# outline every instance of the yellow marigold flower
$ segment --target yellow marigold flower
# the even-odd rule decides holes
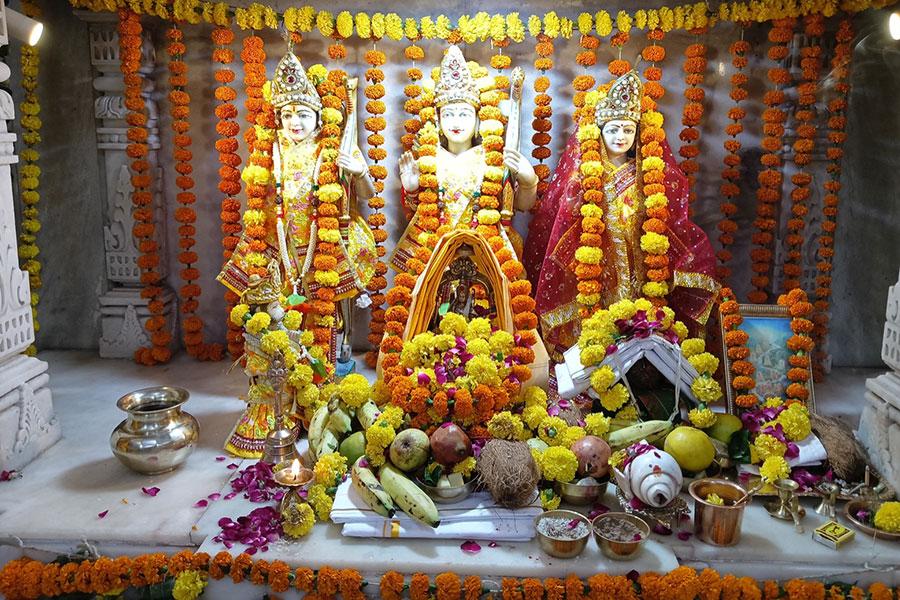
[[[685,357],[689,358],[705,351],[705,340],[698,338],[688,338],[682,342],[681,347],[683,353]]]
[[[326,271],[315,271],[314,278],[316,282],[323,286],[330,287],[334,287],[338,285],[340,281],[340,275],[335,271],[328,270]]]
[[[630,15],[624,10],[620,10],[617,14],[616,21],[617,28],[620,32],[624,33],[628,33],[630,31],[632,24],[632,19]]]
[[[371,24],[372,34],[375,39],[381,39],[386,34],[386,28],[385,15],[382,13],[376,13],[371,16]]]
[[[315,400],[307,396],[308,392],[307,388],[312,383],[313,373],[312,368],[305,364],[297,364],[288,377],[288,384],[297,390],[297,403],[301,402],[300,395],[304,395],[304,406],[308,405],[310,400]],[[318,389],[313,386],[316,396],[318,395]]]
[[[353,33],[353,17],[349,11],[341,11],[338,15],[336,21],[336,30],[338,35],[342,38],[349,38]]]
[[[602,218],[603,214],[602,208],[596,205],[592,204],[583,204],[580,209],[580,212],[583,217]]]
[[[541,491],[540,495],[541,505],[545,511],[555,510],[560,507],[561,497],[554,492],[553,489],[546,489]]]
[[[568,427],[567,423],[560,417],[548,416],[541,420],[536,429],[539,438],[550,446],[558,446],[562,444],[565,432]]]
[[[900,533],[900,502],[894,501],[889,502],[885,502],[880,506],[875,515],[874,522],[876,528],[891,533]]]
[[[610,467],[616,468],[620,468],[624,461],[627,456],[627,452],[624,448],[615,452],[613,452],[609,460]]]
[[[652,254],[664,254],[669,248],[669,240],[667,236],[650,231],[645,233],[641,236],[640,243],[641,249],[645,252]]]
[[[176,577],[172,593],[172,597],[176,600],[196,600],[203,592],[207,584],[206,574],[196,570],[185,570]]]
[[[230,315],[230,321],[235,325],[241,327],[244,325],[244,317],[250,310],[248,304],[238,304],[231,310]]]
[[[786,460],[780,456],[770,456],[764,460],[760,470],[760,474],[763,480],[768,483],[772,483],[778,479],[782,479],[788,477],[790,473],[790,468]]]
[[[529,33],[531,36],[536,38],[542,31],[542,23],[540,18],[536,15],[530,15],[527,24]]]
[[[724,505],[724,501],[721,497],[714,493],[712,493],[707,495],[706,499],[705,499],[707,503],[720,506]]]
[[[336,486],[347,470],[347,458],[337,452],[332,452],[319,457],[313,469],[316,483],[327,487]]]
[[[665,164],[662,158],[654,156],[650,156],[643,159],[641,164],[642,168],[645,172],[653,170],[664,170]]]
[[[437,36],[437,28],[435,23],[430,16],[426,16],[421,18],[420,25],[421,37],[425,39],[435,39]]]
[[[333,32],[334,28],[333,18],[330,12],[322,10],[316,15],[316,26],[323,37],[329,38]]]
[[[483,355],[476,355],[467,362],[465,366],[467,374],[472,377],[475,382],[495,386],[501,384],[501,380],[497,370],[497,365],[490,357]]]
[[[510,440],[514,441],[519,440],[523,433],[524,429],[524,425],[521,419],[518,415],[514,415],[508,411],[504,411],[494,415],[488,423],[488,430],[492,438]]]
[[[290,330],[298,330],[302,323],[302,315],[299,311],[295,310],[290,310],[286,312],[285,316],[282,321],[285,327]]]
[[[491,355],[491,348],[489,342],[483,339],[475,339],[467,344],[467,350],[474,355],[482,355],[490,357]]]
[[[314,341],[314,337],[312,332],[308,331],[304,331],[301,335],[300,340],[301,344],[308,347],[312,345]]]
[[[509,38],[517,43],[523,42],[525,37],[525,26],[520,17],[518,12],[511,12],[506,17],[506,23],[507,35]]]
[[[533,405],[525,408],[522,415],[523,419],[529,428],[533,430],[538,428],[544,419],[548,418],[548,413],[545,407],[538,405]]]
[[[266,312],[258,312],[251,317],[250,320],[246,322],[245,328],[250,334],[258,335],[262,330],[267,328],[271,322],[271,318]]]
[[[651,302],[645,298],[639,298],[634,301],[634,306],[636,311],[643,311],[648,313],[652,316],[651,312],[654,308]]]
[[[492,353],[500,354],[504,357],[510,353],[515,343],[513,335],[503,330],[498,330],[490,335],[489,342]]]
[[[626,387],[621,383],[614,386],[607,391],[600,393],[600,402],[604,409],[610,412],[616,411],[624,405],[629,399],[629,395]]]
[[[542,456],[541,465],[544,479],[550,481],[557,481],[565,483],[570,482],[575,478],[578,464],[578,460],[576,456],[572,451],[565,447],[559,446],[554,446],[545,450]]]
[[[370,463],[374,466],[381,466],[384,462],[384,451],[391,443],[396,435],[393,427],[387,421],[379,419],[366,430],[366,455]]]
[[[318,229],[317,234],[318,240],[329,243],[339,243],[341,238],[340,233],[337,229]]]
[[[385,18],[385,32],[387,37],[392,40],[397,41],[403,38],[403,20],[395,13],[389,13]]]
[[[664,193],[654,193],[645,199],[644,203],[646,208],[660,208],[668,206],[668,199]]]
[[[492,209],[480,209],[477,214],[477,218],[480,224],[485,225],[492,225],[498,223],[500,219],[500,215],[499,211]]]
[[[291,537],[302,537],[308,534],[311,530],[316,521],[316,517],[313,508],[307,503],[296,505],[295,514],[290,515],[291,519],[285,519],[282,525],[285,534]]]
[[[546,408],[547,400],[547,393],[541,388],[537,386],[530,386],[524,390],[524,402],[526,407],[537,406],[542,408]]]
[[[260,347],[267,355],[272,355],[278,352],[284,353],[290,345],[290,341],[287,332],[282,330],[276,330],[265,333],[261,338]]]
[[[639,416],[637,408],[634,404],[628,404],[623,408],[616,413],[615,416],[616,420],[635,422],[639,421]]]
[[[606,352],[604,347],[594,346],[582,348],[580,355],[581,364],[587,367],[599,364],[605,357]]]
[[[764,402],[763,406],[769,408],[775,408],[780,407],[783,403],[782,398],[778,397],[767,397]]]
[[[243,219],[245,227],[265,225],[266,217],[264,212],[260,210],[249,209],[244,212]]]
[[[612,31],[612,20],[610,14],[604,10],[596,12],[595,18],[597,34],[601,37],[608,37]]]
[[[630,300],[626,299],[617,302],[610,306],[608,310],[613,321],[622,320],[627,320],[633,317],[636,311],[635,304]]]
[[[562,437],[562,441],[561,445],[568,448],[571,448],[572,444],[586,436],[587,434],[585,429],[579,426],[569,426],[565,431]]]
[[[590,34],[593,29],[594,20],[592,14],[585,12],[583,12],[578,15],[577,20],[577,27],[581,35],[586,35]]]
[[[574,22],[570,19],[566,17],[562,17],[560,21],[560,35],[565,39],[570,39],[573,33],[574,29]]]
[[[582,305],[589,306],[594,306],[600,301],[600,297],[599,293],[592,294],[588,294],[578,293],[576,296],[576,301]]]
[[[560,19],[555,11],[550,11],[544,15],[544,34],[551,38],[559,37]]]
[[[377,420],[383,420],[389,423],[395,430],[399,430],[402,426],[405,415],[402,408],[392,405],[390,405],[385,407],[381,414],[378,416]]]
[[[580,246],[575,253],[576,260],[585,264],[600,264],[603,257],[603,252],[600,248],[596,248],[584,246]]]
[[[327,487],[333,487],[330,485],[317,484],[310,487],[307,493],[307,501],[315,510],[317,520],[322,521],[329,521],[331,509],[333,505],[333,497],[327,493]]]
[[[616,376],[611,367],[605,365],[592,372],[590,379],[592,388],[599,394],[607,391],[613,384],[616,380]]]
[[[760,459],[764,460],[771,456],[783,457],[787,449],[786,445],[770,434],[759,434],[754,442],[757,455]]]
[[[358,35],[361,39],[368,39],[372,36],[371,23],[368,14],[365,12],[358,12],[355,17],[356,28]]]
[[[689,420],[696,428],[705,429],[710,427],[716,423],[716,415],[708,408],[698,409],[700,408],[694,408],[689,411]]]
[[[470,321],[467,326],[465,336],[467,340],[483,339],[486,340],[491,336],[491,325],[488,319],[481,317],[477,317]]]
[[[692,356],[688,359],[692,366],[702,375],[712,375],[718,369],[719,359],[713,355],[707,352],[702,352],[702,353]]]
[[[609,431],[611,419],[601,413],[592,413],[585,416],[585,430],[587,434],[599,437],[605,437]]]
[[[474,471],[477,465],[477,461],[474,456],[470,456],[455,465],[452,470],[453,472],[462,474],[464,478],[470,477]]]
[[[681,321],[677,321],[672,325],[672,329],[678,337],[680,339],[685,339],[688,335],[688,330],[685,324]],[[666,286],[663,284],[664,288]]]
[[[699,401],[708,404],[714,403],[720,399],[722,395],[722,391],[718,382],[707,375],[701,375],[692,382],[691,387],[692,391]]]
[[[600,128],[595,124],[591,123],[589,124],[583,124],[578,128],[577,135],[579,142],[599,139],[601,133]],[[592,161],[596,163],[600,161]]]
[[[458,313],[448,312],[442,317],[439,328],[442,333],[458,336],[464,336],[467,328],[467,323],[465,318]]]
[[[357,408],[363,405],[371,396],[371,386],[367,378],[360,374],[355,373],[345,376],[338,385],[338,394],[345,404],[353,408]]]
[[[664,120],[662,113],[655,111],[645,111],[642,116],[642,125],[645,127],[662,127]]]
[[[335,203],[344,197],[344,191],[340,184],[334,183],[321,186],[316,193],[318,198],[324,202]]]
[[[777,422],[781,424],[787,438],[792,441],[800,441],[810,435],[811,431],[811,425],[807,409],[803,405],[794,403],[777,417]]]

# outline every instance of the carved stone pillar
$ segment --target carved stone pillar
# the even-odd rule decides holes
[[[16,135],[8,132],[7,122],[15,118],[14,104],[9,92],[0,89],[0,470],[20,469],[61,438],[61,429],[54,412],[46,362],[21,354],[34,340],[33,320],[30,303],[30,290],[28,274],[19,269],[14,211],[14,201],[11,176],[11,165],[18,162],[14,147]],[[0,64],[0,82],[7,80],[11,71],[5,64]],[[5,21],[4,7],[0,3],[0,20]],[[0,47],[7,44],[7,38],[0,36]]]
[[[900,275],[898,282],[889,288],[881,357],[892,370],[866,381],[866,404],[861,415],[858,436],[868,451],[875,466],[896,490],[900,490]]]
[[[151,345],[144,324],[150,316],[147,299],[141,297],[140,269],[137,264],[139,254],[132,232],[134,221],[132,217],[130,158],[126,155],[128,126],[124,120],[127,112],[124,102],[124,85],[120,64],[116,14],[76,11],[79,17],[89,23],[91,61],[95,71],[94,88],[98,94],[95,103],[95,117],[97,121],[97,145],[105,181],[105,205],[104,242],[108,291],[100,296],[101,320],[100,356],[106,358],[130,358],[139,347]],[[165,242],[165,215],[162,194],[162,175],[158,160],[160,141],[158,130],[158,109],[154,93],[155,51],[150,38],[145,31],[141,72],[145,79],[144,97],[148,114],[148,161],[152,164],[154,204],[156,215],[160,262],[159,270],[164,278],[167,273]],[[167,287],[162,297],[165,304],[164,316],[171,328],[174,317],[175,294]]]

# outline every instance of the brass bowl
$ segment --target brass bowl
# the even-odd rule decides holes
[[[700,479],[690,483],[689,492],[694,501],[694,532],[701,541],[716,546],[732,546],[740,542],[741,526],[744,508],[751,503],[752,497],[747,499],[739,506],[732,505],[746,495],[746,490],[736,483],[722,479]],[[705,498],[713,492],[730,504],[720,505],[708,503]]]
[[[468,497],[475,489],[477,485],[476,478],[471,479],[462,486],[448,487],[435,487],[425,484],[419,477],[415,477],[415,482],[417,486],[424,490],[427,495],[437,504],[451,504],[459,502]]]
[[[595,517],[591,524],[594,538],[603,554],[607,557],[614,560],[630,560],[636,557],[650,534],[650,528],[646,521],[635,515],[619,512],[610,512]],[[599,532],[596,527],[605,520],[615,520],[627,522],[637,527],[640,531],[640,539],[627,541],[616,540],[605,536]]]
[[[555,486],[556,491],[561,497],[563,501],[573,505],[590,505],[595,503],[606,491],[609,478],[608,476],[600,480],[599,484],[585,485],[579,485],[575,483],[563,483],[557,482]]]
[[[879,539],[889,541],[900,541],[900,533],[892,533],[878,529],[861,521],[856,518],[855,513],[862,509],[866,509],[875,512],[871,503],[864,500],[852,500],[847,502],[844,509],[845,516],[858,530],[867,535]]]
[[[534,521],[536,536],[542,551],[554,557],[561,558],[574,558],[582,553],[590,536],[590,523],[585,516],[573,511],[557,509],[549,511],[537,516]],[[577,519],[583,521],[588,527],[588,531],[583,537],[575,539],[564,539],[551,537],[544,534],[537,527],[542,520],[550,518]]]

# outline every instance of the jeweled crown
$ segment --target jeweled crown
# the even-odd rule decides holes
[[[598,103],[595,110],[597,123],[604,123],[611,120],[624,119],[640,122],[641,112],[642,83],[636,72],[632,70],[615,80],[611,86],[605,98],[601,99]]]
[[[437,108],[453,102],[467,102],[477,109],[480,105],[480,97],[476,83],[468,67],[461,51],[457,46],[451,45],[442,59],[440,70],[439,79],[435,86],[434,101]]]
[[[296,103],[302,104],[320,113],[322,107],[322,102],[315,88],[310,81],[300,61],[294,53],[290,51],[278,62],[271,86],[272,96],[272,104],[278,110],[287,104]]]

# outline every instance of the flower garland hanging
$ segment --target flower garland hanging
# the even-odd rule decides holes
[[[575,254],[576,264],[575,271],[578,282],[577,300],[581,306],[580,313],[583,318],[590,317],[600,300],[601,285],[600,280],[603,270],[603,262],[602,237],[605,230],[603,205],[605,201],[603,169],[600,150],[601,138],[601,130],[597,124],[594,110],[599,99],[599,93],[586,94],[585,107],[577,131],[581,161],[579,170],[582,177],[583,203],[580,209],[582,219],[581,226],[580,245]]]
[[[751,409],[759,403],[759,397],[751,391],[755,388],[755,381],[753,377],[755,370],[753,363],[749,361],[750,351],[747,345],[749,337],[740,327],[743,322],[739,305],[733,292],[730,288],[725,287],[720,290],[719,297],[719,310],[725,335],[724,341],[732,375],[731,386],[735,395],[734,401],[736,406],[745,409]]]
[[[258,126],[258,122],[265,119],[266,104],[263,97],[263,88],[266,82],[264,41],[252,32],[243,39],[241,55],[244,71],[246,119],[249,125],[244,135],[249,154],[248,164],[242,172],[242,180],[246,183],[247,207],[243,217],[244,230],[249,242],[249,251],[247,257],[248,275],[266,276],[267,261],[263,253],[267,246],[266,215],[265,210],[268,197],[272,191],[273,179],[272,175],[273,163],[271,151],[274,138],[274,129],[268,132]],[[274,110],[272,117],[274,122]]]
[[[584,12],[577,17],[577,24],[580,35],[579,45],[581,49],[576,56],[576,62],[582,69],[581,74],[574,79],[573,84],[575,91],[573,98],[575,109],[573,119],[577,124],[581,119],[585,110],[585,94],[595,86],[595,79],[590,73],[597,60],[596,50],[599,45],[599,39],[591,35],[594,24],[594,20],[591,14]]]
[[[825,189],[823,215],[817,253],[818,258],[813,321],[816,350],[814,365],[814,374],[821,374],[826,356],[825,347],[829,321],[828,315],[832,278],[831,273],[834,254],[834,233],[836,229],[840,188],[841,163],[843,156],[843,147],[846,137],[845,131],[847,120],[845,112],[847,108],[850,86],[849,73],[852,50],[850,43],[854,36],[852,21],[849,17],[841,20],[835,37],[836,43],[831,65],[835,80],[835,90],[839,95],[828,103],[828,137],[830,145],[825,152],[829,161],[826,169],[830,179],[824,183]]]
[[[774,88],[765,93],[763,100],[767,107],[763,112],[763,131],[762,148],[764,152],[760,160],[764,169],[758,175],[759,187],[757,191],[757,217],[754,224],[758,231],[751,237],[755,247],[751,250],[752,272],[751,283],[755,289],[748,294],[750,303],[762,304],[767,302],[773,256],[774,233],[777,226],[778,206],[782,196],[783,174],[781,170],[782,160],[779,154],[782,150],[786,112],[777,107],[785,101],[785,94],[782,88],[791,82],[791,73],[779,63],[788,57],[788,45],[792,39],[796,18],[787,18],[773,21],[768,37],[772,45],[768,51],[769,59],[780,64],[768,70],[768,77]]]
[[[805,403],[809,397],[810,358],[814,347],[814,342],[810,335],[813,329],[813,323],[807,318],[812,313],[813,307],[804,291],[798,288],[778,297],[778,305],[788,307],[791,318],[791,330],[793,334],[787,341],[788,350],[792,353],[789,359],[789,369],[787,375],[790,382],[785,390],[786,402],[797,401]]]
[[[377,40],[373,39],[373,49],[365,53],[365,60],[370,66],[365,75],[367,83],[365,91],[367,112],[370,116],[365,121],[365,128],[369,133],[367,140],[369,145],[368,156],[374,163],[369,167],[369,172],[374,182],[375,195],[367,201],[372,213],[367,217],[374,236],[378,258],[375,267],[375,272],[367,287],[372,299],[369,341],[373,348],[366,355],[366,363],[371,367],[376,366],[379,346],[383,336],[385,324],[384,293],[387,283],[385,276],[387,268],[382,258],[386,251],[383,245],[388,233],[383,229],[387,219],[382,211],[385,204],[383,193],[387,170],[380,162],[386,159],[388,153],[381,147],[386,142],[382,133],[386,127],[384,116],[385,104],[382,99],[386,93],[384,85],[385,74],[381,67],[386,63],[386,54],[377,49]]]
[[[644,88],[644,94],[657,102],[665,95],[665,89],[660,83],[662,76],[662,70],[659,65],[666,57],[665,49],[661,44],[665,36],[664,30],[659,27],[659,19],[657,11],[651,9],[647,17],[647,24],[649,28],[647,32],[647,44],[641,52],[641,57],[649,63],[644,72],[645,83]]]
[[[550,81],[548,75],[553,66],[553,59],[554,45],[552,39],[543,33],[538,33],[535,48],[537,57],[534,61],[534,66],[541,74],[535,79],[534,86],[535,93],[532,125],[534,132],[532,139],[533,146],[532,156],[540,163],[534,167],[539,180],[537,190],[539,199],[549,185],[550,167],[543,162],[551,156],[550,144],[552,140],[552,98],[548,93],[550,89]],[[541,26],[540,19],[535,19],[535,25],[539,30]],[[530,21],[529,27],[533,26]]]
[[[238,144],[236,137],[241,128],[235,120],[238,114],[237,107],[232,103],[236,98],[236,92],[231,85],[235,78],[235,72],[228,67],[234,60],[234,54],[230,47],[234,40],[234,34],[230,26],[221,26],[213,29],[211,36],[213,44],[212,60],[219,65],[214,74],[217,85],[213,95],[219,103],[214,110],[217,118],[216,129],[218,136],[215,144],[220,164],[218,189],[224,195],[220,212],[223,253],[224,260],[228,260],[236,247],[242,230],[240,213],[241,203],[237,197],[241,191],[240,174],[239,168],[242,158],[237,154]],[[226,337],[228,351],[233,360],[243,355],[243,341],[242,328],[232,322],[229,317]],[[230,289],[225,290],[226,314],[230,315],[232,309],[240,302],[240,298]]]
[[[748,63],[747,53],[750,49],[750,43],[742,39],[730,45],[729,51],[735,71],[732,75],[730,97],[735,103],[728,113],[728,118],[734,122],[726,126],[725,133],[730,137],[723,143],[727,153],[723,160],[725,167],[722,172],[723,182],[720,187],[720,192],[724,199],[720,204],[722,218],[717,227],[720,232],[718,239],[722,248],[717,254],[717,278],[723,282],[728,282],[733,272],[729,264],[733,257],[730,247],[734,244],[734,236],[738,227],[732,217],[737,213],[738,207],[734,200],[740,195],[739,183],[741,175],[741,143],[738,138],[744,128],[742,122],[746,115],[746,110],[739,104],[748,98],[749,94],[744,86],[748,80],[747,75],[743,72]]]
[[[425,56],[424,50],[417,44],[417,40],[410,40],[411,44],[404,49],[404,57],[411,62],[411,66],[407,69],[406,73],[410,83],[404,87],[404,94],[407,99],[404,103],[404,109],[410,117],[404,121],[404,133],[400,140],[404,151],[409,151],[413,149],[415,138],[423,123],[418,117],[423,105],[420,99],[422,88],[418,83],[423,77],[422,70],[417,67],[417,61],[421,61]]]
[[[622,49],[628,42],[630,38],[630,30],[632,26],[632,18],[626,11],[620,10],[616,16],[616,26],[617,32],[610,40],[610,45],[614,52],[615,58],[609,62],[608,69],[611,75],[615,78],[622,76],[631,69],[630,63],[626,60],[622,59]],[[608,14],[603,18],[604,32],[610,28],[606,26],[607,19],[609,18]],[[599,12],[598,15],[598,32],[602,37],[604,34],[600,32],[599,23]]]
[[[644,263],[647,269],[646,274],[647,281],[642,285],[642,293],[658,307],[666,303],[665,297],[669,290],[667,281],[671,278],[668,254],[669,240],[666,234],[667,228],[666,222],[669,217],[668,204],[666,193],[662,142],[666,139],[663,125],[664,119],[662,113],[657,110],[656,102],[646,94],[642,99],[640,131],[641,147],[641,168],[644,199],[644,206],[646,218],[641,225],[643,232],[640,239],[641,249],[644,253]]]
[[[685,50],[685,61],[683,67],[685,74],[686,87],[684,94],[686,102],[683,108],[682,123],[684,127],[679,134],[679,139],[683,142],[679,150],[679,154],[683,159],[680,164],[681,169],[687,177],[689,190],[689,203],[693,204],[696,200],[695,182],[701,165],[694,159],[701,153],[698,144],[700,136],[700,131],[697,127],[700,123],[704,110],[703,101],[705,97],[705,93],[701,86],[704,81],[707,64],[707,48],[705,44],[699,41],[688,46]],[[698,39],[709,30],[705,27],[689,31]]]
[[[151,185],[150,164],[148,160],[148,139],[146,107],[142,94],[143,78],[139,72],[141,60],[142,28],[138,14],[123,8],[119,13],[119,38],[121,65],[125,86],[125,105],[129,112],[125,117],[129,127],[127,136],[129,141],[126,153],[131,159],[133,216],[135,221],[133,231],[139,249],[138,265],[141,269],[142,297],[148,301],[149,319],[143,324],[150,336],[152,346],[138,349],[133,356],[137,362],[147,365],[167,362],[172,358],[169,346],[172,332],[166,331],[167,319],[163,314],[165,307],[162,297],[163,290],[159,268],[159,245],[155,238],[156,232]]]
[[[797,108],[795,113],[797,138],[793,144],[794,161],[799,170],[791,178],[794,187],[791,193],[791,217],[787,223],[787,250],[783,268],[783,287],[786,292],[801,287],[805,218],[809,210],[807,202],[811,193],[810,186],[813,176],[805,170],[812,158],[817,128],[815,124],[816,114],[814,106],[816,102],[816,90],[822,65],[822,46],[818,43],[825,31],[825,20],[823,14],[805,16],[804,21],[804,31],[808,44],[800,50],[802,75],[802,82],[798,84]]]
[[[179,291],[182,301],[180,310],[183,316],[181,323],[182,331],[182,340],[189,355],[202,360],[221,360],[223,352],[221,344],[204,344],[202,319],[196,315],[202,288],[196,283],[200,275],[199,270],[194,266],[198,260],[198,254],[194,251],[196,230],[196,213],[192,206],[196,201],[196,195],[191,191],[195,183],[192,175],[193,169],[191,164],[192,154],[189,148],[192,142],[189,132],[190,97],[185,90],[187,83],[187,67],[184,61],[186,50],[181,29],[176,25],[167,30],[166,36],[169,41],[167,46],[170,93],[169,98],[172,121],[175,168],[177,175],[175,182],[180,191],[176,196],[181,207],[175,211],[175,219],[180,224],[178,229],[180,253],[177,258],[183,267],[179,274],[184,283]]]
[[[30,299],[34,333],[38,332],[40,328],[37,310],[42,286],[40,253],[36,235],[41,228],[40,215],[38,207],[40,196],[39,190],[41,171],[39,164],[40,155],[36,148],[41,142],[40,132],[42,125],[40,118],[41,108],[37,92],[40,52],[37,46],[22,45],[20,59],[24,96],[20,106],[20,122],[23,132],[22,137],[25,147],[20,154],[22,164],[19,170],[20,178],[19,184],[23,205],[21,230],[19,236],[18,252],[21,269],[28,272],[31,295]],[[25,0],[22,4],[23,13],[35,19],[41,16],[41,11],[34,2]],[[32,356],[36,355],[36,346],[32,343],[26,350],[27,355]]]

